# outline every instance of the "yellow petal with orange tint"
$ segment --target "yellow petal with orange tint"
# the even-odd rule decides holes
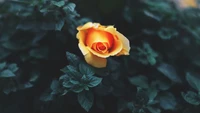
[[[79,44],[78,45],[83,55],[85,55],[89,52],[88,49],[87,50],[85,43],[84,45],[85,36],[86,36],[84,31],[80,31],[76,34],[78,35],[76,36],[79,40]]]
[[[110,56],[110,54],[106,53],[101,53],[94,50],[87,46],[86,48],[93,54],[96,56],[103,58],[106,58]]]
[[[113,35],[108,32],[101,30],[93,29],[89,29],[87,33],[86,40],[86,44],[87,46],[92,47],[92,44],[95,43],[100,42],[104,42],[108,43],[108,45],[109,47],[107,48],[111,47],[113,43]]]
[[[101,68],[106,67],[107,61],[107,59],[103,58],[101,58],[92,54],[93,53],[89,53],[84,56],[87,63],[97,68]]]
[[[86,35],[86,31],[79,31],[76,36],[78,40],[79,39],[83,41],[84,40],[85,40]]]
[[[119,39],[122,43],[123,47],[122,51],[123,49],[123,51],[120,52],[125,55],[129,55],[130,47],[130,43],[128,39],[122,34],[117,31],[116,30],[116,34]]]
[[[122,45],[121,39],[120,41],[118,37],[115,37],[113,46],[112,47],[109,52],[110,57],[111,56],[114,56],[120,52],[123,48],[123,43]]]
[[[116,28],[113,27],[115,26],[107,26],[107,27],[103,29],[103,30],[112,34],[114,38],[114,44],[112,50],[111,50],[109,55],[111,56],[115,56],[115,55],[120,53],[121,52],[122,54],[122,50],[125,49],[125,51],[126,55],[128,50],[129,52],[130,48],[129,46],[130,46],[129,42],[127,38],[117,31],[116,32]],[[124,54],[124,51],[123,52]]]
[[[103,30],[108,32],[114,35],[116,32],[116,28],[113,27],[115,26],[107,26],[107,27],[103,29]]]
[[[83,55],[85,55],[89,53],[89,51],[85,45],[83,43],[79,42],[78,47],[79,45],[79,48],[81,51]]]
[[[123,49],[115,56],[125,55],[129,55],[129,51],[128,53],[127,51]]]

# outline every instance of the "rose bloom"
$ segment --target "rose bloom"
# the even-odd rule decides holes
[[[79,44],[78,45],[87,63],[97,68],[101,68],[106,67],[107,61],[106,57],[107,58],[111,56],[129,55],[130,48],[130,44],[128,39],[123,35],[116,30],[117,29],[112,26],[108,26],[100,25],[99,23],[95,23],[89,22],[85,24],[85,25],[77,27],[78,32],[77,35],[77,39],[79,40]]]

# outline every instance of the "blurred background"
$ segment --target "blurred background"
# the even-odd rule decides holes
[[[185,113],[200,113],[200,11],[200,0],[0,0],[0,113],[88,113]],[[87,65],[86,66],[76,65],[77,62],[84,62],[84,58],[78,47],[78,40],[76,39],[77,27],[87,22],[97,22],[103,25],[114,25],[118,31],[125,35],[129,40],[131,44],[130,56],[113,57],[109,58],[108,66],[104,69],[95,69]],[[96,74],[91,78],[90,85],[83,82],[86,78],[82,79],[84,74],[75,79],[74,76],[79,75],[82,69]]]

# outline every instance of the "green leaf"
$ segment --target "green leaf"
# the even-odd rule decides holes
[[[19,89],[25,89],[33,87],[33,84],[29,83],[31,82],[27,82],[23,84],[21,84],[19,85]]]
[[[153,13],[147,10],[144,10],[144,14],[149,17],[155,19],[157,21],[161,21],[162,19],[160,16]]]
[[[83,88],[87,91],[89,91],[89,88],[86,86]]]
[[[135,49],[139,52],[134,53],[136,54],[134,58],[133,56],[134,59],[137,58],[135,59],[145,65],[151,64],[149,65],[155,65],[157,61],[156,58],[158,57],[158,53],[154,51],[151,47],[149,43],[145,42],[144,44],[143,42],[143,47],[142,48],[138,47]]]
[[[192,88],[196,89],[198,92],[200,92],[200,82],[199,82],[200,81],[200,78],[196,77],[195,75],[193,75],[192,74],[188,72],[186,73],[186,79]],[[198,75],[197,75],[198,76]]]
[[[78,72],[74,66],[68,65],[67,67],[69,71],[67,73],[69,76],[77,79],[81,79],[82,75],[80,72]]]
[[[161,39],[166,40],[168,40],[172,38],[177,36],[178,34],[178,33],[175,29],[171,28],[167,28],[163,27],[158,31],[158,36],[162,37],[161,38]]]
[[[78,94],[78,101],[82,108],[84,108],[88,113],[89,111],[93,105],[94,97],[93,93],[89,91],[85,91]]]
[[[196,93],[191,91],[187,91],[187,93],[181,92],[181,94],[185,101],[191,104],[196,105],[200,105],[200,96]]]
[[[148,88],[149,86],[148,82],[148,78],[146,76],[141,75],[137,76],[129,77],[128,79],[131,84],[134,85],[138,86],[142,88]]]
[[[6,64],[6,62],[2,62],[1,64],[0,62],[0,71],[5,68]]]
[[[0,77],[14,77],[15,75],[12,71],[7,69],[8,70],[5,70],[0,73]]]
[[[32,73],[31,71],[31,75],[29,79],[30,82],[36,82],[38,79],[40,74],[41,73],[37,71],[33,71]]]
[[[149,100],[149,95],[147,91],[145,90],[147,89],[142,89],[141,87],[137,87],[137,91],[136,96],[134,101],[136,101],[133,103],[141,105],[147,105]]]
[[[12,80],[8,81],[8,82],[4,88],[3,87],[3,92],[6,94],[8,94],[12,92],[16,92],[17,90],[17,88],[15,82]]]
[[[23,38],[23,36],[18,36],[20,37],[15,37],[10,40],[3,43],[2,46],[7,49],[10,50],[14,50],[15,51],[20,50],[24,50],[30,47],[32,42],[32,39],[30,38]]]
[[[152,113],[161,113],[161,110],[158,108],[153,107],[149,106],[146,108]]]
[[[28,22],[25,20],[23,21],[22,21],[17,25],[16,29],[23,30],[30,30],[34,28],[34,24],[30,22]]]
[[[86,75],[90,75],[91,76],[95,74],[91,67],[90,66],[85,64],[86,63],[80,63],[79,65],[79,69],[82,74]]]
[[[55,80],[53,80],[50,87],[52,91],[53,90],[54,91],[58,89],[59,87],[59,81]]]
[[[133,102],[128,102],[126,106],[127,106],[128,109],[134,113],[134,112],[136,109],[136,107]]]
[[[8,69],[12,71],[12,72],[16,72],[19,68],[18,69],[17,64],[13,64],[15,63],[8,65]]]
[[[73,85],[77,85],[81,83],[77,80],[75,79],[70,79],[70,81]]]
[[[64,75],[63,75],[59,78],[60,79],[58,80],[62,82],[62,86],[66,88],[71,88],[75,85],[72,83],[71,84],[70,77],[70,76],[66,74]]]
[[[158,90],[154,87],[150,87],[149,89],[148,87],[147,94],[149,98],[148,104],[150,104],[154,103],[154,99],[155,99],[158,93]]]
[[[161,95],[160,96],[159,98],[160,102],[160,106],[165,110],[174,110],[175,109],[177,104],[176,99],[172,93],[169,93],[167,92]]]
[[[155,0],[157,1],[145,0],[144,2],[146,3],[151,11],[157,14],[157,15],[162,17],[161,20],[161,22],[164,16],[168,16],[172,15],[173,16],[175,12],[174,12],[172,7],[170,6],[172,5],[165,1],[159,1]]]
[[[8,51],[8,50],[1,47],[0,48],[0,60],[5,58],[11,54],[12,53]]]
[[[199,17],[200,13],[200,9],[198,8],[184,8],[186,9],[181,12],[183,14],[181,15],[186,23],[193,26],[199,26],[199,22],[200,16]],[[198,5],[198,2],[197,3]]]
[[[69,62],[69,64],[75,66],[73,67],[78,67],[78,65],[80,62],[80,58],[74,54],[70,53],[71,52],[66,52],[67,59]]]
[[[61,30],[63,27],[65,23],[64,19],[62,19],[58,21],[55,26],[55,30],[60,31],[61,31]]]
[[[198,27],[191,27],[187,25],[182,25],[182,29],[183,27],[187,32],[188,30],[188,34],[189,32],[195,39],[199,40],[200,38],[200,32],[199,34],[200,28]]]
[[[68,66],[66,66],[63,68],[59,70],[63,72],[63,73],[67,73],[69,71]]]
[[[47,13],[48,12],[48,8],[45,7],[45,8],[40,9],[39,11],[42,13]]]
[[[81,92],[85,89],[85,87],[80,85],[74,85],[70,90],[76,93],[80,93]]]
[[[62,83],[63,87],[70,88],[74,86],[74,84],[73,84],[69,81],[65,81]]]
[[[131,8],[127,6],[124,8],[123,15],[124,18],[127,22],[132,23],[133,21],[133,17],[129,15],[133,12],[131,12]]]
[[[172,65],[164,63],[163,63],[159,65],[158,64],[157,70],[161,72],[162,73],[171,80],[175,82],[180,83],[182,82],[180,78],[177,74],[177,73],[175,69]]]
[[[48,57],[48,48],[46,47],[40,47],[42,48],[32,49],[29,53],[29,55],[32,57],[39,59],[44,59]]]
[[[55,1],[52,1],[51,3],[56,6],[59,7],[61,7],[65,5],[65,1],[57,1],[59,2]]]
[[[49,91],[45,91],[40,97],[40,100],[47,102],[48,101],[52,101],[54,99],[54,95],[52,95]]]
[[[43,30],[55,30],[55,22],[53,21],[49,22],[43,22],[40,24],[40,28]]]
[[[153,81],[152,84],[153,85],[159,89],[160,90],[166,91],[167,90],[171,87],[171,81],[169,80],[155,80],[157,81]]]
[[[94,87],[100,84],[102,80],[103,79],[95,76],[90,76],[90,81],[88,85],[88,87]]]
[[[147,57],[148,62],[149,60],[150,65],[152,65],[156,64],[156,60],[155,57],[151,56]]]
[[[71,11],[69,12],[74,12],[76,5],[77,4],[71,3],[67,4],[64,8],[63,6],[63,9],[65,12]]]

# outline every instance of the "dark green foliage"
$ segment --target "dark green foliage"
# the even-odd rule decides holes
[[[198,76],[192,75],[190,75],[192,74],[188,72],[187,74],[186,72],[186,79],[191,87],[195,89],[199,92],[200,92],[200,84],[199,80],[200,80]]]
[[[182,9],[178,7],[173,0],[0,0],[0,113],[88,113],[185,113],[200,113],[200,26],[199,22],[200,16],[200,9],[195,7]],[[124,34],[129,40],[131,45],[130,56],[108,57],[107,68],[95,68],[89,65],[85,62],[84,57],[78,47],[78,40],[76,39],[77,27],[89,21],[100,23],[104,25],[114,25],[120,33]]]
[[[158,55],[151,47],[148,43],[143,43],[143,47],[142,48],[138,47],[135,49],[139,52],[135,52],[131,53],[134,54],[133,56],[134,60],[136,57],[136,60],[140,62],[145,65],[151,64],[149,65],[155,65],[156,63],[156,58]],[[136,56],[134,56],[134,55],[138,55]]]
[[[83,108],[88,112],[92,106],[93,105],[94,97],[92,92],[88,91],[85,91],[78,94],[78,101],[82,108]]]
[[[138,86],[142,88],[148,88],[149,87],[148,82],[148,78],[144,76],[140,75],[138,76],[136,76],[129,78],[130,83],[136,86]]]
[[[172,66],[168,64],[163,63],[161,64],[157,67],[158,71],[159,71],[169,78],[171,80],[175,82],[179,82],[180,84],[181,80],[180,78],[177,74],[176,71],[173,66]]]
[[[188,93],[182,93],[184,92],[181,93],[182,95],[185,100],[186,101],[191,104],[196,105],[200,105],[200,97],[197,93],[190,91],[186,92]]]

